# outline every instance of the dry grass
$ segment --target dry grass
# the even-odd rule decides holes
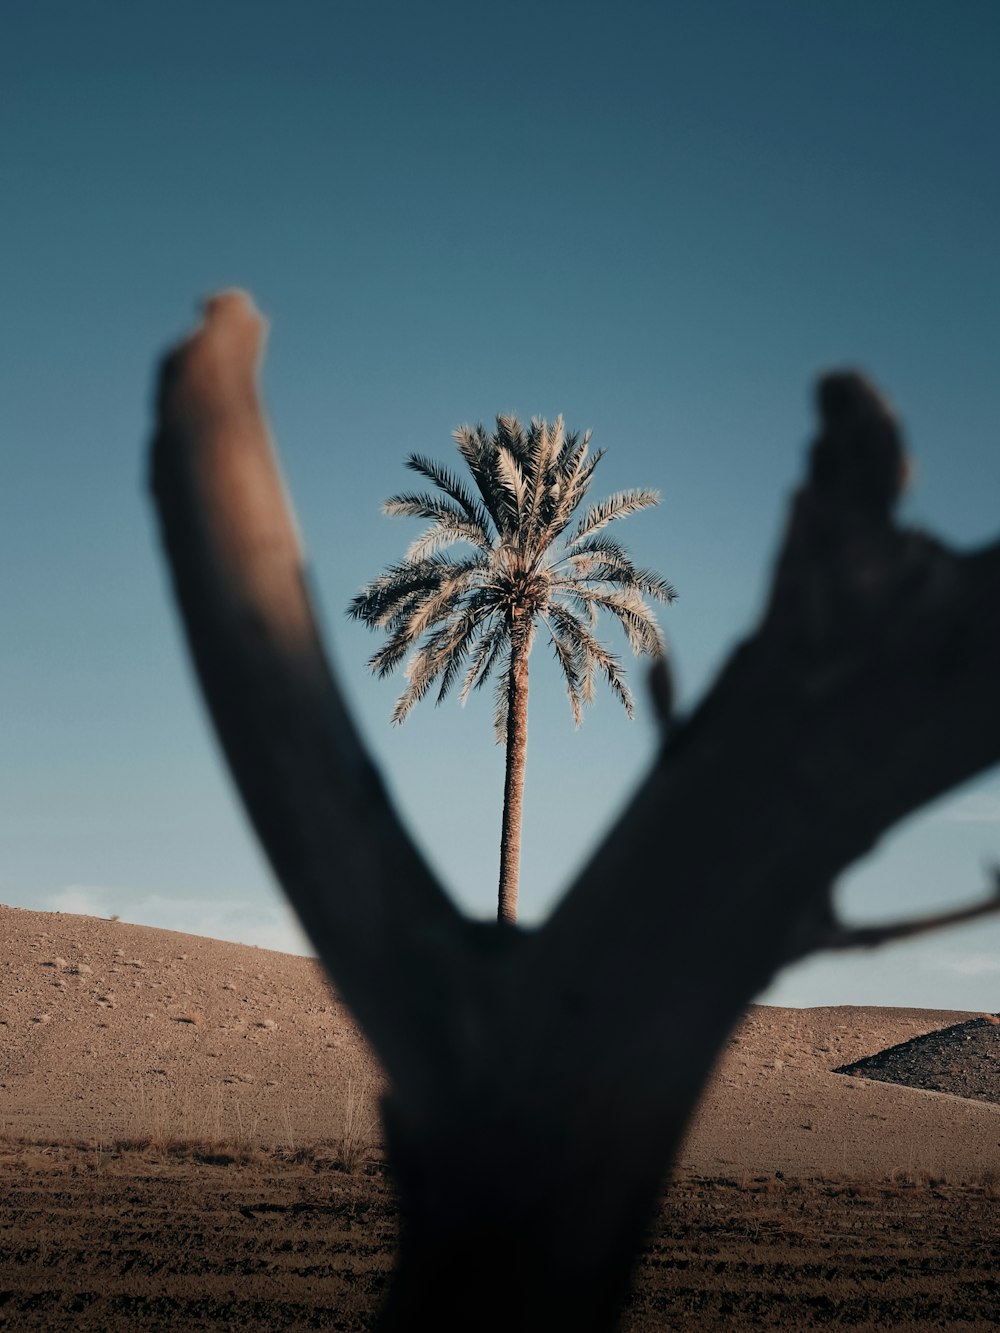
[[[339,1139],[339,1154],[344,1170],[352,1174],[358,1170],[371,1150],[378,1137],[378,1121],[372,1082],[368,1079],[358,1079],[348,1078],[342,1116],[342,1124]]]
[[[981,1191],[986,1198],[994,1200],[1000,1200],[1000,1171],[993,1168],[986,1168],[979,1175],[967,1182],[973,1187]]]

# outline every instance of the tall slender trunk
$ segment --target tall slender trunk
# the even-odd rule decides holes
[[[518,893],[523,796],[527,741],[528,659],[531,643],[531,633],[518,634],[516,625],[508,685],[508,706],[506,748],[506,767],[501,841],[498,922],[516,923]]]

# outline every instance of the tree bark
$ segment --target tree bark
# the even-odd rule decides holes
[[[515,622],[508,688],[504,797],[502,821],[498,911],[498,922],[514,925],[517,918],[524,784],[527,746],[528,666],[530,639],[527,634],[518,634]]]
[[[839,925],[830,899],[837,876],[908,814],[1000,760],[1000,543],[966,555],[892,522],[902,458],[896,423],[872,387],[857,375],[830,376],[820,387],[821,428],[805,483],[795,495],[765,617],[732,656],[694,715],[669,727],[652,770],[549,920],[533,932],[467,922],[455,911],[402,828],[348,715],[324,655],[309,602],[301,552],[255,391],[261,327],[244,297],[228,295],[210,304],[203,329],[164,363],[154,455],[154,487],[174,583],[204,695],[252,822],[322,959],[371,1039],[392,1083],[384,1108],[390,1162],[399,1189],[400,1251],[382,1329],[493,1333],[598,1333],[611,1327],[670,1162],[728,1032],[780,968],[820,949],[877,943],[998,910],[1000,881],[977,907],[857,932]],[[513,769],[527,692],[527,652],[511,682],[508,767]]]

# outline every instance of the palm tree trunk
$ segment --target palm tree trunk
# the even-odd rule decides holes
[[[516,643],[512,653],[508,687],[508,706],[506,748],[506,768],[502,825],[498,917],[498,922],[516,923],[518,893],[523,795],[527,740],[528,676],[529,634]]]

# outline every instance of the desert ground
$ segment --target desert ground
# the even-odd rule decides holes
[[[107,920],[0,908],[0,1329],[371,1329],[392,1263],[396,1211],[378,1140],[379,1069],[346,1011],[311,960]],[[984,1016],[952,1011],[842,1007],[802,1010],[755,1006],[730,1041],[689,1133],[639,1267],[622,1327],[630,1333],[675,1329],[816,1328],[990,1329],[1000,1323],[1000,1027]]]

